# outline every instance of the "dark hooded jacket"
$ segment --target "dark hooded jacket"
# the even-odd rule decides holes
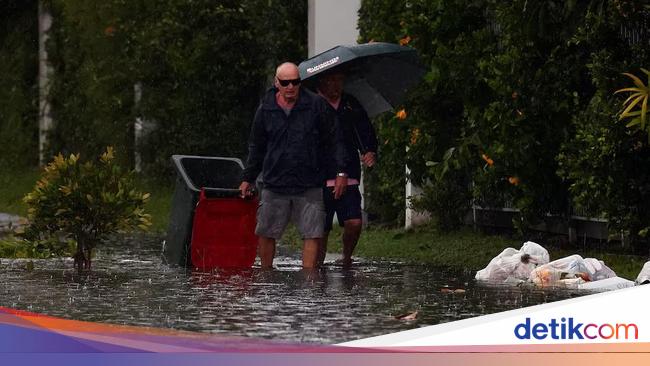
[[[344,171],[349,174],[349,178],[353,178],[359,180],[361,171],[360,164],[358,157],[359,153],[374,152],[376,155],[378,151],[378,144],[376,134],[366,112],[358,101],[351,95],[343,93],[338,108],[336,112],[343,135],[344,143],[348,160],[348,164]],[[328,164],[327,171],[327,179],[331,179],[335,178],[339,168],[334,164]],[[327,105],[333,110],[330,104]]]
[[[255,115],[249,139],[249,153],[242,177],[242,181],[254,182],[261,171],[264,188],[279,193],[290,194],[299,193],[311,188],[320,187],[324,184],[326,167],[325,160],[333,160],[328,166],[346,173],[348,158],[345,151],[342,132],[336,115],[323,98],[303,88],[299,92],[298,99],[288,115],[276,102],[277,88],[271,88],[265,94]]]

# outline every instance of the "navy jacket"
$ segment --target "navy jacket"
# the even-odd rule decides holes
[[[249,155],[242,176],[242,181],[254,182],[261,171],[264,188],[275,192],[288,194],[299,193],[311,188],[323,186],[325,180],[326,160],[331,160],[330,166],[340,172],[346,172],[348,160],[345,150],[342,133],[336,115],[323,98],[303,88],[299,92],[298,100],[288,115],[276,102],[277,88],[270,88],[265,95],[255,115],[249,139]]]
[[[359,153],[374,152],[376,155],[378,151],[378,144],[376,134],[366,112],[359,102],[351,95],[344,93],[341,98],[340,103],[336,111],[343,134],[345,147],[348,158],[348,163],[345,172],[347,172],[350,178],[360,179],[360,163],[358,158]],[[333,164],[329,164],[327,168],[327,179],[331,179],[335,178],[339,168]],[[333,108],[328,102],[328,106],[333,110]]]

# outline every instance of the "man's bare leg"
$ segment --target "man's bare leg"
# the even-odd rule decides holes
[[[329,231],[325,231],[324,235],[322,236],[324,237],[319,240],[319,250],[318,255],[317,264],[319,267],[323,266],[327,250]]]
[[[314,239],[304,239],[303,250],[303,268],[307,269],[316,268],[319,252],[319,246],[321,240],[319,237]]]
[[[362,227],[362,219],[351,219],[344,222],[344,228],[342,236],[343,250],[343,266],[351,266],[352,262],[352,255],[357,244],[361,233]]]
[[[258,253],[261,261],[261,268],[266,269],[273,268],[273,260],[275,255],[276,243],[276,239],[270,238],[260,236],[259,239]]]

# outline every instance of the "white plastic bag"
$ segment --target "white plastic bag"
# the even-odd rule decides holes
[[[505,281],[514,271],[518,263],[521,262],[521,256],[518,250],[509,247],[503,250],[500,254],[493,258],[485,268],[477,272],[475,278],[481,281]]]
[[[588,283],[582,278],[578,277],[574,277],[572,278],[560,279],[558,282],[559,284],[568,288],[579,288],[579,286],[585,283]]]
[[[637,278],[635,282],[637,284],[645,284],[650,283],[650,261],[649,261],[644,264],[644,265]]]
[[[502,282],[528,280],[531,272],[534,269],[540,264],[548,263],[549,257],[548,252],[541,246],[533,242],[526,242],[519,251],[513,248],[507,248],[494,258],[490,262],[485,268],[477,272],[475,278],[481,281]]]
[[[596,281],[588,282],[578,285],[578,289],[584,290],[601,291],[606,291],[632,287],[635,285],[634,282],[620,277],[613,277],[600,280]]]
[[[584,261],[591,281],[597,281],[605,279],[610,278],[616,277],[616,273],[611,269],[605,265],[603,261],[593,258],[585,258]]]
[[[559,281],[561,280],[580,277],[588,281],[588,270],[584,260],[580,255],[572,255],[540,266],[534,269],[530,274],[530,278],[536,285],[544,287],[562,285]]]
[[[560,285],[559,281],[563,278],[563,273],[562,271],[549,266],[540,266],[531,271],[530,280],[538,286],[544,287],[555,286]]]
[[[538,265],[549,263],[550,260],[548,251],[545,248],[538,244],[530,241],[527,241],[522,245],[521,252],[528,254],[533,261]]]

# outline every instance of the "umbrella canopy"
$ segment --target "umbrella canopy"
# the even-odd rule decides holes
[[[415,49],[394,44],[377,42],[350,46],[338,46],[302,62],[299,66],[300,77],[305,83],[307,87],[315,88],[318,76],[334,70],[343,72],[346,76],[344,91],[356,97],[363,106],[370,117],[391,109],[402,102],[408,89],[418,83],[426,71],[420,63]]]

